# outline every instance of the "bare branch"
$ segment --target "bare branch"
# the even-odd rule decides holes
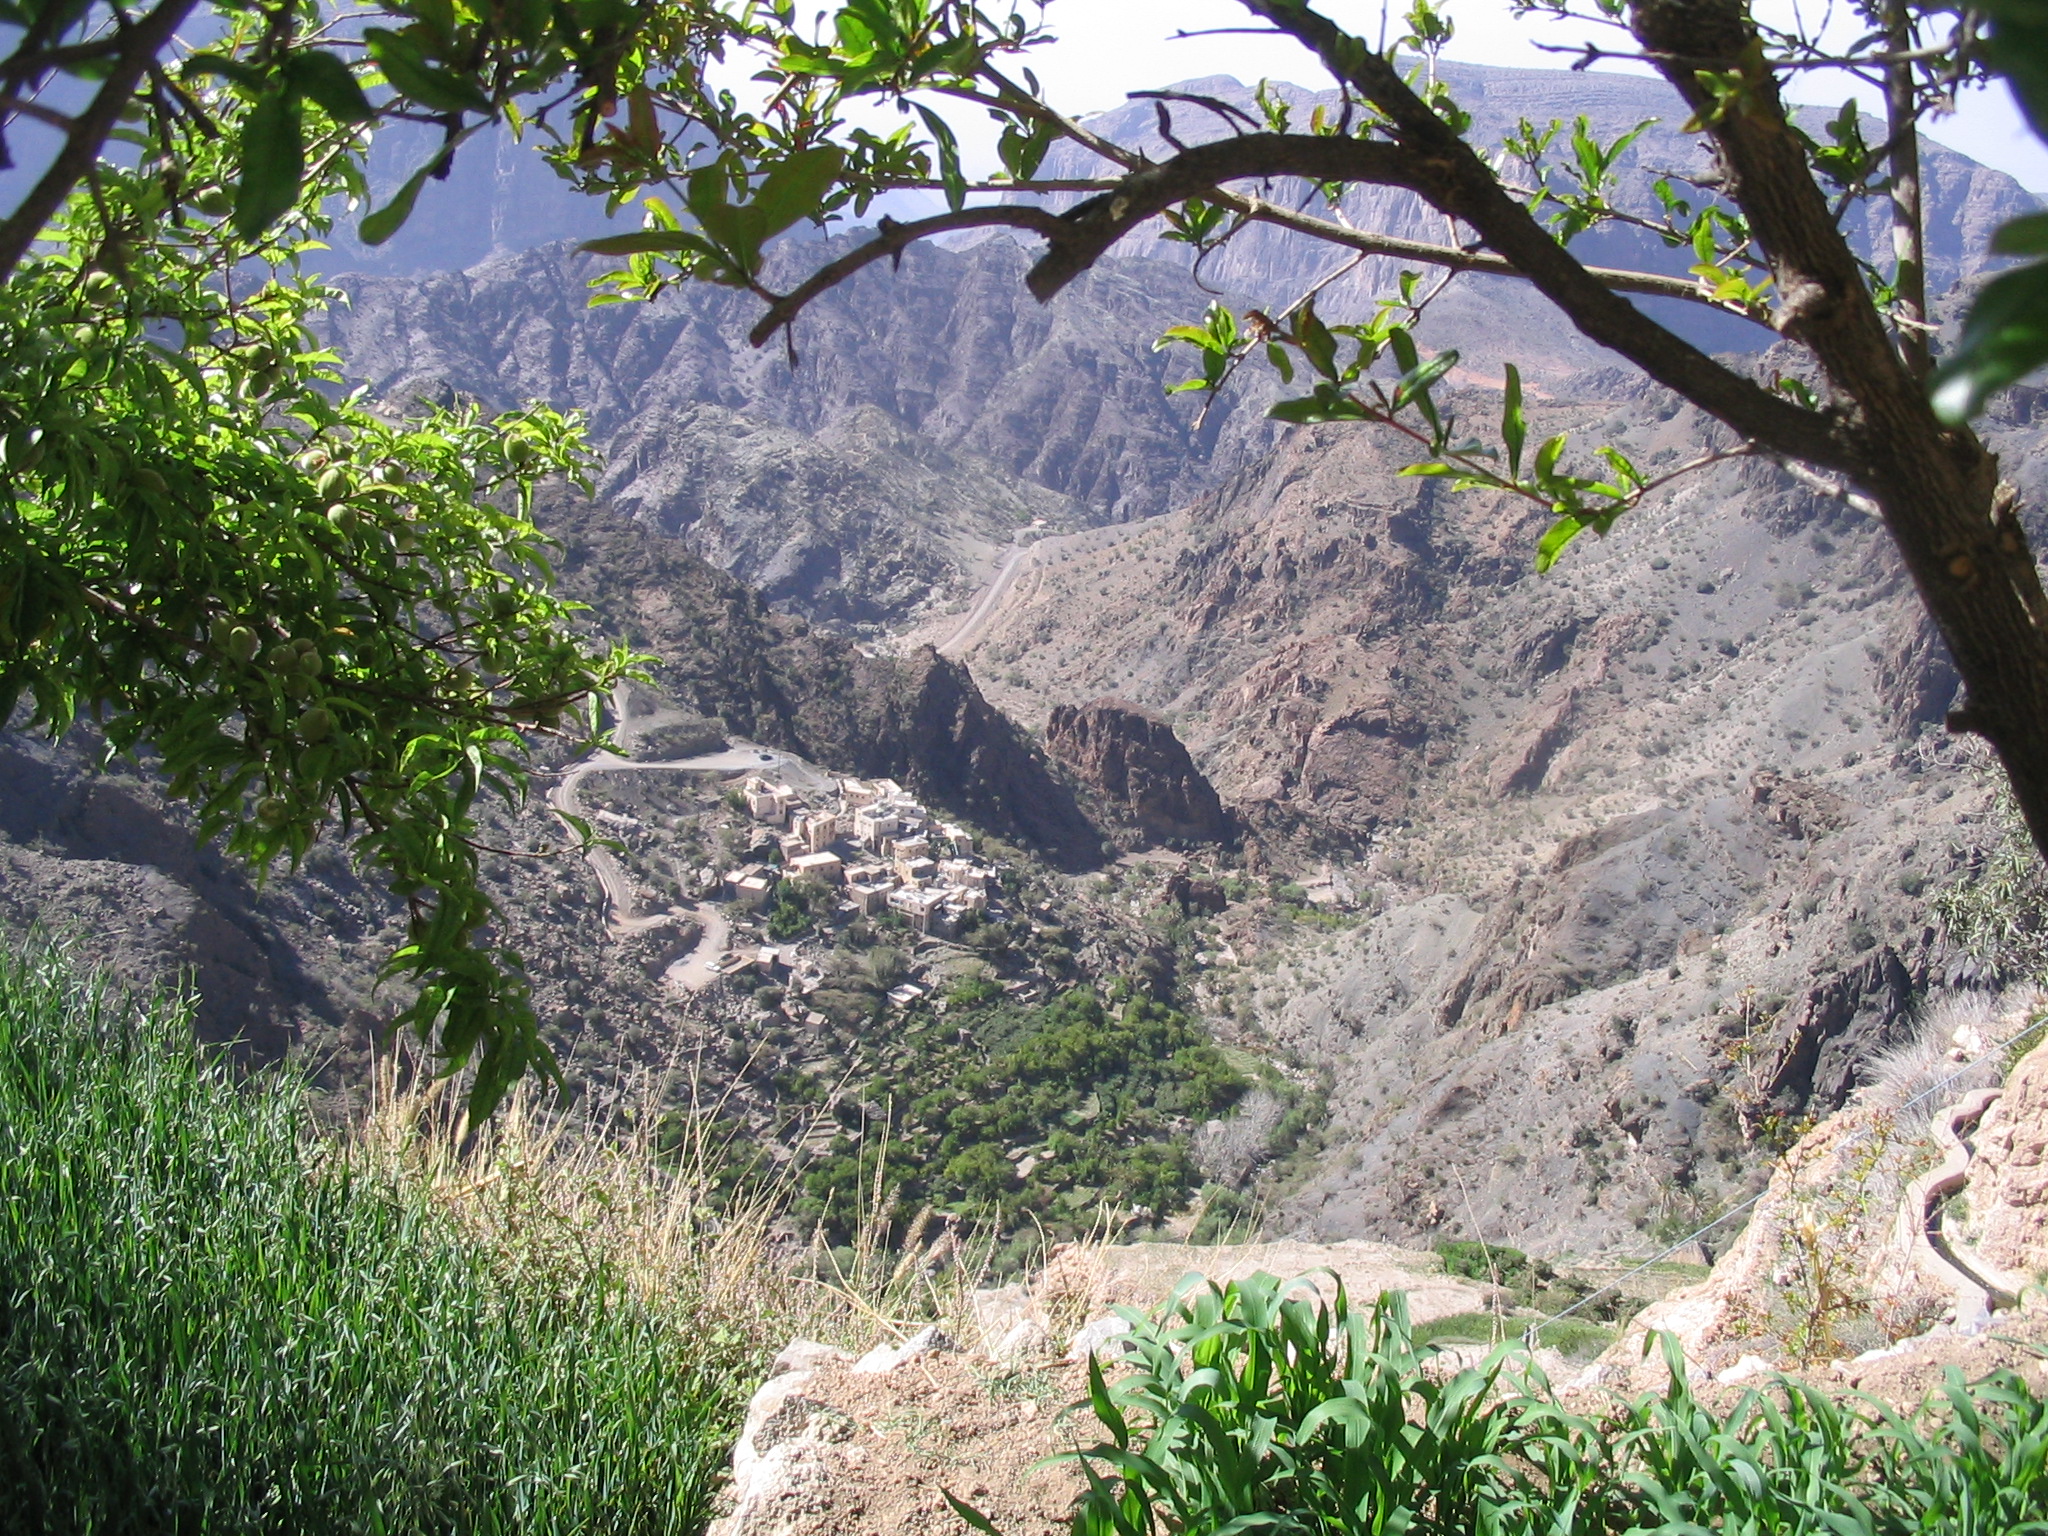
[[[1237,208],[1252,219],[1281,226],[1369,255],[1414,261],[1461,271],[1528,279],[1529,275],[1501,257],[1483,252],[1402,239],[1359,230],[1291,210],[1260,199],[1219,191],[1213,200],[1221,206]],[[1696,280],[1642,271],[1588,266],[1585,270],[1612,291],[1683,300],[1730,313],[1740,313],[1713,301]]]
[[[1046,210],[1026,205],[1001,205],[962,210],[902,224],[884,217],[875,238],[818,270],[789,294],[776,299],[748,334],[752,346],[763,347],[777,332],[786,327],[809,302],[878,260],[899,258],[904,249],[922,238],[960,230],[988,227],[1010,227],[1026,229],[1054,240],[1060,232],[1060,218]]]
[[[0,282],[11,276],[24,255],[97,158],[106,139],[146,72],[195,6],[197,0],[163,0],[157,9],[121,33],[119,51],[90,106],[73,122],[54,161],[8,218],[0,223]]]

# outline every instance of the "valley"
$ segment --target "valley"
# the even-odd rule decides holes
[[[1497,1242],[1548,1255],[1640,1253],[1742,1200],[1796,1127],[1845,1103],[1872,1056],[1910,1037],[1931,997],[1988,980],[1948,946],[1929,905],[1997,836],[1993,777],[1981,753],[1939,730],[1957,683],[1884,536],[1849,500],[1752,456],[1724,429],[1554,326],[1517,283],[1461,278],[1432,301],[1420,334],[1462,339],[1444,405],[1474,423],[1498,415],[1503,362],[1524,368],[1534,431],[1620,447],[1652,473],[1722,453],[1538,577],[1540,508],[1404,475],[1401,445],[1364,428],[1269,421],[1277,381],[1250,368],[1208,407],[1168,390],[1186,364],[1154,341],[1216,299],[1279,309],[1330,272],[1271,231],[1253,230],[1197,273],[1169,241],[1106,259],[1048,308],[1023,292],[1029,252],[1006,235],[912,249],[818,301],[785,354],[744,345],[752,298],[703,286],[595,310],[584,301],[601,262],[564,243],[521,246],[497,220],[495,255],[464,270],[346,272],[323,339],[383,404],[544,400],[585,413],[604,462],[591,500],[554,488],[536,509],[590,630],[654,658],[610,710],[626,756],[547,764],[544,794],[492,826],[512,847],[559,847],[566,812],[608,840],[582,860],[498,860],[492,886],[567,1075],[596,1102],[667,1071],[672,1115],[710,1117],[730,1181],[771,1176],[802,1192],[792,1217],[846,1236],[851,1192],[883,1179],[896,1228],[934,1219],[1078,1233],[1100,1216],[1160,1235]],[[216,1035],[284,1014],[252,1047],[300,1053],[343,1105],[394,1002],[352,953],[391,928],[393,910],[325,854],[265,887],[125,851],[180,827],[133,782],[118,830],[92,820],[112,792],[74,755],[9,758],[23,804],[65,804],[55,842],[26,815],[6,826],[20,909],[103,910],[73,893],[92,880],[139,883],[194,916],[161,937],[87,932],[84,951],[134,974],[195,963]],[[987,856],[987,907],[929,925],[852,866],[891,850],[837,831],[797,854],[744,802],[783,781],[815,799],[837,784],[888,781]],[[1948,213],[1931,259],[1944,289],[1976,277],[1985,230],[2030,199],[1999,174],[1935,150],[1929,184]],[[2031,507],[2042,500],[2044,397],[2022,387],[2002,401],[1986,433]],[[1455,87],[1493,131],[1557,104],[1554,77],[1455,66]],[[1659,87],[1598,75],[1573,84],[1570,105],[1609,131],[1655,113]],[[1695,336],[1765,375],[1782,363],[1758,327],[1707,316]],[[1378,258],[1343,271],[1319,297],[1332,319],[1363,312],[1392,269]],[[1628,197],[1696,151],[1664,126],[1624,161]],[[1397,193],[1349,212],[1418,239],[1439,233]],[[1161,145],[1149,106],[1096,119],[1119,142]],[[830,253],[837,235],[771,251],[774,282]],[[1249,108],[1242,84],[1202,79],[1182,93]],[[936,871],[893,880],[939,903]],[[833,847],[834,880],[794,870]],[[1608,259],[1670,263],[1623,240]],[[1294,113],[1326,100],[1288,87]]]

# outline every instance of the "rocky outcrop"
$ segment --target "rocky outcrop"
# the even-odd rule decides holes
[[[1084,705],[1055,705],[1045,735],[1046,750],[1113,806],[1117,814],[1154,838],[1215,842],[1228,840],[1231,828],[1215,789],[1196,766],[1169,724],[1153,715],[1111,699],[1099,699]]]
[[[2031,1051],[2012,1071],[2001,1099],[1984,1114],[1975,1139],[1975,1159],[1968,1180],[1970,1220],[1977,1251],[1994,1264],[2030,1280],[2048,1270],[2048,1051]]]
[[[1796,1003],[1787,1005],[1767,1042],[1760,1046],[1759,1059],[1770,1063],[1762,1075],[1759,1103],[1785,1115],[1839,1110],[1847,1103],[1872,1058],[1887,1048],[1902,1044],[1911,1033],[1916,997],[1915,977],[1896,950],[1887,945],[1811,987]]]

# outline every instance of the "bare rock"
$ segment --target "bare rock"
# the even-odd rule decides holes
[[[1976,1158],[1969,1175],[1970,1220],[1978,1235],[1976,1249],[1994,1264],[2029,1277],[2048,1269],[2048,1050],[2036,1047],[2014,1068],[2002,1099],[1987,1112],[1976,1138]]]
[[[1166,721],[1146,712],[1105,697],[1084,705],[1060,705],[1053,708],[1046,732],[1046,749],[1110,802],[1125,817],[1153,836],[1212,842],[1228,841],[1231,829],[1218,795]]]

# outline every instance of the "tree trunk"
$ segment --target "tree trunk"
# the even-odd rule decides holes
[[[1950,718],[1950,729],[1983,735],[1999,756],[2037,847],[2048,858],[2048,598],[1995,459],[1969,430],[1945,427],[1934,415],[1913,346],[1898,347],[1807,163],[1741,0],[1640,0],[1630,9],[1633,29],[1713,133],[1728,195],[1743,209],[1772,271],[1779,298],[1775,327],[1810,350],[1827,374],[1831,411],[1850,447],[1850,477],[1872,495],[1964,682],[1967,705]],[[1901,265],[1909,304],[1917,301],[1917,216],[1914,237],[1903,242]],[[1710,100],[1700,74],[1719,74],[1737,87],[1726,101]],[[1894,102],[1894,154],[1903,154],[1912,119]],[[1895,221],[1907,215],[1899,197],[1917,198],[1917,175],[1895,188]],[[1893,170],[1917,172],[1917,159],[1907,152]]]

